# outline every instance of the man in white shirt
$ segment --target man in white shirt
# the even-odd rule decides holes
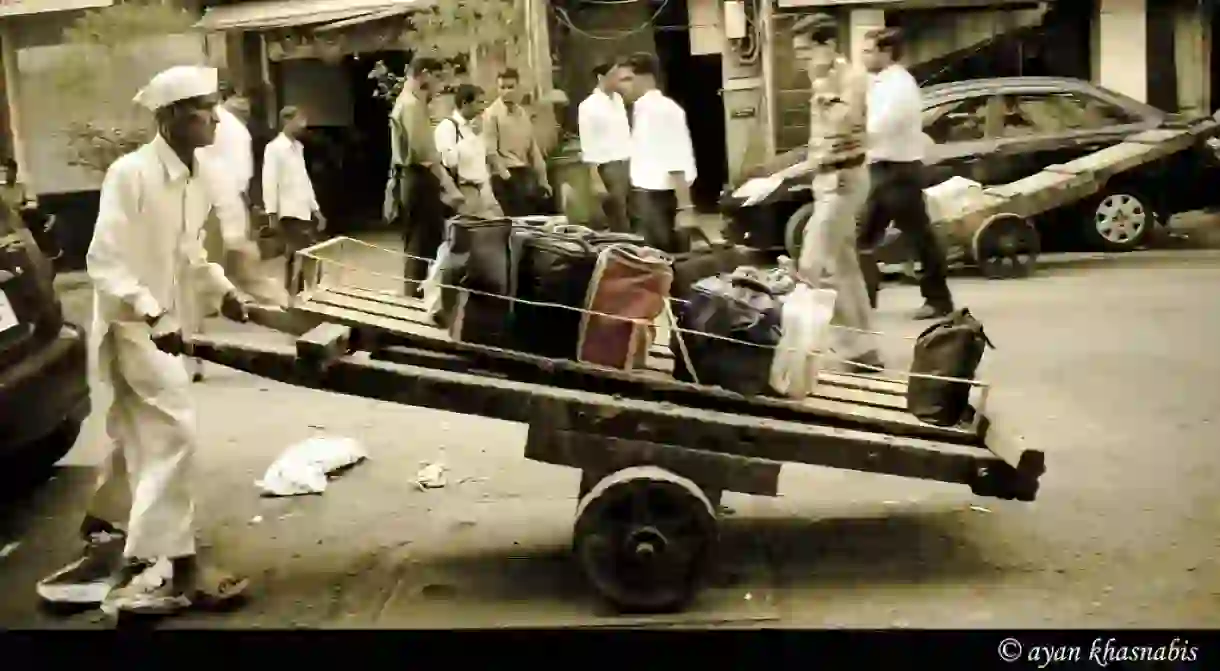
[[[455,111],[450,117],[441,121],[434,130],[434,141],[443,166],[447,169],[464,198],[458,209],[459,213],[474,216],[495,217],[502,216],[502,212],[492,190],[486,145],[481,134],[481,88],[470,84],[461,84],[454,94]]]
[[[105,426],[113,448],[103,465],[103,474],[80,530],[87,543],[83,557],[38,584],[40,597],[55,603],[100,604],[108,610],[166,614],[204,602],[230,599],[243,591],[247,582],[203,564],[197,556],[193,477],[197,441],[195,412],[187,371],[180,358],[184,348],[180,325],[180,285],[196,277],[220,303],[222,315],[238,321],[248,320],[245,305],[219,265],[208,262],[199,239],[204,220],[216,203],[216,169],[195,153],[212,142],[215,136],[217,77],[215,69],[179,65],[155,76],[134,101],[155,113],[159,134],[139,149],[118,159],[108,170],[102,186],[98,217],[87,257],[87,268],[94,292],[94,321],[90,332],[91,386],[112,388]],[[168,565],[166,572],[147,570]]]
[[[233,94],[217,107],[217,125],[215,142],[197,152],[218,166],[221,179],[217,188],[225,189],[227,206],[215,207],[203,227],[204,248],[210,259],[224,267],[228,276],[242,290],[257,301],[270,304],[282,304],[286,301],[270,278],[263,276],[259,267],[261,258],[251,236],[249,221],[249,189],[254,171],[254,156],[251,136],[245,124],[249,117],[249,101],[241,95]],[[197,303],[194,290],[186,292],[183,325],[187,335],[202,332],[207,315],[192,303]],[[201,381],[203,377],[203,363],[192,359],[191,364],[194,380]]]
[[[629,171],[632,189],[630,207],[633,232],[644,236],[650,246],[672,254],[689,249],[691,232],[699,226],[690,195],[690,186],[697,176],[694,152],[684,109],[657,88],[659,65],[655,57],[647,53],[639,53],[626,59],[623,86],[633,104],[633,117]]]
[[[303,278],[297,276],[296,253],[316,243],[320,233],[326,229],[326,220],[320,209],[306,164],[303,146],[299,139],[308,126],[308,118],[304,111],[294,106],[287,106],[280,113],[281,133],[266,146],[264,156],[262,182],[264,210],[284,237],[286,252],[285,288],[291,295],[303,289]]]
[[[920,288],[925,304],[914,316],[918,319],[931,319],[948,315],[955,307],[947,284],[945,255],[933,231],[924,200],[923,162],[928,141],[922,130],[922,106],[918,83],[898,61],[901,55],[901,35],[896,29],[877,29],[867,33],[862,53],[864,64],[875,77],[869,92],[868,136],[869,140],[868,162],[871,186],[860,237],[862,247],[872,247],[878,243],[891,222],[901,231],[921,263]]]
[[[579,136],[583,162],[588,166],[593,190],[600,200],[609,229],[619,232],[628,232],[630,228],[627,207],[630,184],[629,161],[631,149],[631,127],[621,93],[623,69],[618,63],[603,63],[595,67],[593,72],[597,80],[597,87],[578,107]]]

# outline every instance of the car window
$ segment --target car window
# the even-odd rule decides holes
[[[951,102],[925,109],[922,117],[924,132],[938,144],[942,144],[983,140],[986,136],[986,112],[988,96],[980,96]]]
[[[1003,124],[1001,133],[1003,137],[1020,137],[1038,134],[1050,134],[1097,129],[1140,122],[1140,117],[1118,106],[1095,97],[1066,92],[1060,93],[1016,94],[1003,96]]]

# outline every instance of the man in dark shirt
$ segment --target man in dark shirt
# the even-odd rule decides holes
[[[427,102],[439,87],[438,75],[443,70],[440,61],[427,57],[419,57],[412,63],[406,80],[390,115],[391,131],[392,171],[390,187],[387,196],[388,209],[387,218],[399,227],[403,234],[405,255],[404,280],[407,296],[417,295],[426,276],[430,260],[434,258],[443,239],[446,205],[455,209],[461,205],[463,196],[442,164],[436,146]]]

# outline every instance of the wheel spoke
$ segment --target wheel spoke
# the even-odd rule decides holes
[[[631,521],[635,524],[649,524],[652,518],[652,512],[649,506],[648,488],[645,486],[635,486],[631,488],[630,497],[630,507]]]

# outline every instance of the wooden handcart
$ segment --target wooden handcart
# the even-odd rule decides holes
[[[662,335],[652,347],[643,371],[621,371],[455,341],[430,321],[418,302],[397,292],[363,288],[340,273],[323,272],[328,251],[360,242],[339,238],[301,253],[308,287],[296,297],[288,315],[301,334],[295,344],[256,344],[209,335],[192,342],[195,357],[291,384],[367,398],[523,423],[529,427],[524,456],[533,460],[582,470],[573,546],[581,567],[598,593],[625,612],[679,609],[696,594],[715,548],[720,495],[727,491],[775,497],[783,463],[798,463],[962,484],[981,496],[1032,502],[1044,469],[1043,453],[1024,448],[1020,436],[978,411],[960,426],[940,427],[922,423],[905,410],[905,381],[881,377],[823,373],[813,395],[803,401],[743,396],[720,389],[679,382],[672,377],[673,357]],[[976,408],[984,403],[988,386],[976,382]]]

